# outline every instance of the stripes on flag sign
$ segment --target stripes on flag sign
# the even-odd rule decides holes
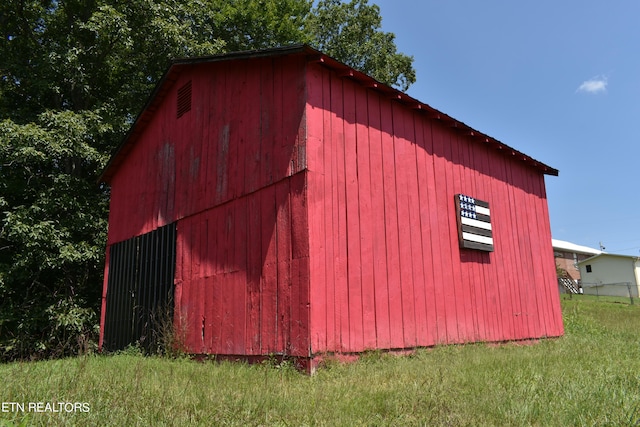
[[[461,248],[475,249],[479,250],[492,252],[494,250],[489,205],[487,202],[479,200],[469,196],[458,194],[455,197],[459,242]]]

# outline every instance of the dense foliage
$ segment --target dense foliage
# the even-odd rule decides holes
[[[415,80],[411,57],[397,53],[393,34],[381,32],[379,7],[360,0],[344,3],[334,0],[228,0],[3,0],[0,7],[0,360],[68,355],[95,342],[100,301],[108,204],[108,188],[95,184],[101,170],[172,58],[213,54],[228,51],[262,48],[304,42],[315,46],[386,83],[405,89]]]

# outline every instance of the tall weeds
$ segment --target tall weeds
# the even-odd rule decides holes
[[[91,409],[88,413],[0,413],[0,418],[17,425],[27,416],[29,425],[126,425],[130,426],[163,425],[349,426],[432,425],[470,426],[485,425],[532,425],[559,426],[603,425],[640,426],[640,338],[636,330],[640,322],[640,306],[606,303],[575,297],[562,302],[566,328],[566,336],[530,344],[512,343],[497,345],[477,344],[420,349],[408,356],[396,356],[380,352],[368,353],[357,362],[346,364],[329,361],[312,376],[303,375],[290,366],[274,360],[255,365],[213,361],[196,362],[184,357],[145,356],[139,348],[108,356],[92,355],[52,361],[0,365],[0,376],[3,380],[0,396],[2,402],[89,402]],[[168,348],[173,348],[176,332],[168,329]]]

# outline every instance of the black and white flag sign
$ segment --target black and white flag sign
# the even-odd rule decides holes
[[[455,197],[459,242],[461,248],[475,249],[490,252],[494,250],[489,204],[485,202],[466,195],[458,194]]]

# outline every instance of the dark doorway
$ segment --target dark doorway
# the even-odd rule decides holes
[[[156,351],[161,343],[162,336],[171,324],[173,315],[173,302],[176,249],[176,225],[173,223],[150,232],[113,245],[110,247],[103,348],[108,351],[120,350],[136,343],[148,352]]]

